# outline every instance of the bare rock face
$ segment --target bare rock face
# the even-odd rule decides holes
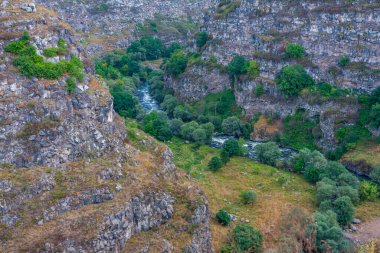
[[[114,112],[112,99],[106,86],[94,76],[91,64],[86,58],[86,52],[76,42],[71,27],[50,10],[40,5],[34,11],[20,11],[20,3],[4,1],[0,12],[5,21],[1,25],[0,58],[0,252],[122,252],[178,252],[187,247],[195,248],[190,252],[205,252],[200,249],[206,249],[212,253],[207,200],[198,205],[202,212],[187,207],[197,205],[197,201],[205,198],[199,190],[185,188],[190,184],[174,165],[170,149],[145,135],[142,151],[135,149],[128,138],[123,120]],[[44,48],[55,47],[61,37],[68,45],[67,54],[44,60],[55,62],[77,56],[84,62],[84,81],[77,84],[74,94],[67,94],[65,76],[56,80],[23,77],[12,63],[14,55],[4,52],[4,45],[21,37],[23,31],[28,31],[38,54],[42,56]],[[199,224],[199,230],[195,230],[190,239],[187,230],[192,224]],[[152,238],[139,238],[144,231],[153,234]],[[197,220],[186,220],[193,216],[197,216]]]

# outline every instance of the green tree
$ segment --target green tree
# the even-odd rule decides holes
[[[246,74],[249,66],[249,62],[242,56],[236,55],[228,65],[228,70],[231,75],[238,76],[244,74]]]
[[[169,127],[173,135],[178,136],[180,135],[181,128],[183,124],[184,124],[182,120],[180,119],[174,118],[176,119],[172,119],[169,123]]]
[[[277,75],[275,80],[277,84],[280,91],[284,92],[285,96],[289,97],[293,97],[298,95],[301,90],[306,87],[314,85],[314,81],[312,77],[308,74],[302,66],[298,64],[295,65],[283,67]]]
[[[199,124],[197,122],[193,121],[191,121],[191,122],[183,124],[181,127],[181,131],[180,132],[183,139],[191,141],[193,136],[192,135],[192,134],[195,130],[199,128]]]
[[[208,166],[208,168],[212,171],[216,172],[217,171],[223,166],[223,164],[220,158],[215,156],[209,161]]]
[[[249,135],[249,131],[248,127],[239,120],[236,116],[232,116],[225,119],[222,123],[222,132],[228,135],[232,135],[236,137],[247,137],[245,136]]]
[[[165,66],[165,70],[170,74],[175,75],[173,76],[178,76],[185,71],[186,68],[188,63],[188,58],[184,52],[182,51],[175,51],[171,56]]]
[[[273,165],[274,165],[276,161],[280,158],[281,152],[278,145],[276,143],[272,142],[266,142],[268,143],[258,144],[255,148],[255,152],[257,156],[259,161],[266,164]]]
[[[342,226],[346,226],[351,223],[352,217],[355,211],[352,203],[350,198],[348,196],[344,196],[336,199],[333,204],[333,209],[334,211],[337,215],[337,219],[338,223]]]
[[[261,233],[250,226],[246,224],[238,224],[234,229],[232,232],[232,236],[234,243],[235,248],[236,246],[236,252],[250,252],[257,253],[262,251],[263,237]]]
[[[129,93],[121,83],[118,83],[113,86],[111,86],[110,91],[110,92],[114,99],[114,107],[115,111],[119,113],[121,116],[126,117],[135,118],[137,114],[137,103],[138,103],[136,99],[133,95]]]
[[[207,140],[207,137],[206,130],[201,128],[197,128],[199,129],[195,129],[192,133],[192,139],[196,144],[201,145],[205,144]]]
[[[219,223],[224,226],[228,226],[230,224],[231,220],[231,218],[228,212],[222,209],[220,209],[216,214],[216,219],[218,222]]]
[[[242,153],[240,146],[238,141],[234,139],[230,139],[226,141],[225,141],[222,146],[222,151],[225,151],[228,155],[229,157],[236,156],[240,156]]]
[[[196,36],[196,43],[197,47],[201,48],[206,44],[209,39],[209,37],[207,33],[205,32],[197,32],[195,38]]]
[[[299,44],[295,43],[291,43],[289,44],[288,44],[285,50],[285,53],[287,57],[295,59],[302,58],[304,56],[305,52],[305,50],[303,46]]]
[[[169,116],[173,116],[174,109],[175,109],[178,104],[178,100],[173,96],[171,95],[167,95],[164,97],[164,101],[163,101],[160,106],[162,110],[164,110]]]

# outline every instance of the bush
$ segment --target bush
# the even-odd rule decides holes
[[[161,109],[163,110],[171,117],[173,116],[174,110],[178,104],[177,98],[171,95],[167,95],[164,97],[164,101],[160,104]]]
[[[234,229],[232,232],[232,236],[234,243],[235,248],[236,246],[236,252],[261,252],[262,250],[263,238],[261,233],[250,226],[245,224],[238,224]]]
[[[292,44],[288,44],[285,50],[285,53],[287,57],[295,59],[302,58],[304,56],[305,52],[305,50],[303,46],[295,43],[290,43]]]
[[[250,132],[247,126],[240,121],[236,116],[231,116],[233,117],[228,117],[227,119],[223,120],[222,125],[222,129],[223,133],[237,137],[248,137]]]
[[[199,128],[199,124],[197,122],[193,121],[191,121],[191,122],[183,124],[181,127],[181,131],[180,131],[182,138],[186,140],[191,141],[193,136],[192,135],[192,134],[195,130]]]
[[[364,181],[360,183],[360,198],[361,200],[365,200],[374,201],[378,196],[378,190],[377,185],[368,181]]]
[[[198,32],[195,37],[196,37],[196,43],[197,47],[201,48],[206,44],[209,39],[209,37],[207,33],[205,32]]]
[[[226,152],[224,153],[229,157],[236,156],[240,156],[242,153],[242,151],[238,141],[234,139],[230,139],[226,141],[225,141],[222,146],[222,152]]]
[[[256,85],[255,91],[255,95],[256,97],[260,97],[264,94],[264,90],[262,85],[258,85],[257,87]]]
[[[224,226],[228,226],[230,224],[231,220],[230,216],[228,212],[222,209],[220,209],[216,214],[216,218],[218,222],[219,223]]]
[[[180,135],[181,127],[184,124],[182,120],[180,119],[175,119],[177,118],[173,119],[169,122],[169,127],[171,131],[174,134],[172,135],[178,136]]]
[[[178,76],[183,73],[186,69],[188,62],[188,58],[184,52],[182,51],[175,51],[169,59],[165,66],[165,70],[170,74],[175,75],[173,76]]]
[[[354,208],[350,198],[348,196],[344,196],[336,199],[333,203],[333,209],[336,214],[337,214],[337,219],[338,223],[342,226],[346,226],[349,225],[352,219],[354,212]]]
[[[240,197],[241,200],[243,204],[247,205],[248,204],[252,204],[256,202],[257,196],[255,192],[251,190],[247,191],[245,191],[241,192]]]
[[[155,137],[159,140],[164,141],[170,140],[172,138],[172,134],[169,127],[169,122],[166,114],[162,113],[158,113],[157,111],[154,111],[150,113],[144,118],[143,126],[143,130],[147,133]]]
[[[305,70],[302,66],[297,64],[297,65],[283,67],[277,75],[275,80],[278,86],[280,91],[284,92],[285,96],[289,97],[293,97],[298,95],[300,91],[304,88],[314,85],[314,81],[312,78]]]
[[[244,74],[246,74],[249,66],[249,62],[242,56],[235,56],[232,60],[228,65],[228,70],[231,75],[238,76]]]
[[[249,77],[253,78],[259,75],[260,73],[260,67],[258,63],[256,61],[252,60],[253,61],[250,61],[248,66],[247,69],[247,73]]]
[[[371,178],[375,181],[380,184],[380,164],[378,164],[374,166],[372,172],[370,174],[370,178]]]
[[[347,56],[342,56],[339,61],[338,64],[340,67],[344,67],[348,66],[350,62],[350,58]]]
[[[198,145],[202,145],[206,143],[207,139],[207,137],[206,130],[201,128],[197,128],[199,129],[195,129],[192,133],[192,140]]]
[[[212,157],[212,158],[208,164],[208,168],[212,171],[215,172],[219,170],[223,165],[223,164],[220,158],[218,157]]]
[[[337,222],[336,218],[336,214],[332,210],[325,212],[321,213],[320,211],[315,214],[315,219],[317,226],[317,232],[316,243],[319,250],[318,252],[328,252],[328,250],[331,252],[337,252],[346,253],[350,252],[350,245],[343,235],[342,231]]]
[[[76,83],[74,79],[72,78],[68,78],[66,81],[66,85],[65,87],[67,92],[70,94],[74,93],[77,86],[76,87]]]
[[[114,108],[117,113],[123,117],[127,117],[134,118],[137,116],[137,108],[138,102],[134,96],[128,91],[127,92],[126,88],[123,83],[118,83],[110,87],[110,92],[114,99],[113,102]]]
[[[274,165],[276,161],[280,158],[281,154],[281,152],[277,144],[273,142],[266,142],[268,143],[258,144],[255,148],[255,152],[257,156],[259,161],[266,164],[273,165]]]

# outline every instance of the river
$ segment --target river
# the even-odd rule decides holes
[[[160,111],[159,104],[149,93],[149,85],[146,83],[138,87],[137,92],[137,97],[142,108],[148,113],[154,110]],[[253,160],[258,161],[257,156],[255,151],[255,147],[260,144],[265,142],[261,142],[249,140],[245,140],[245,146],[247,149],[247,157]],[[217,148],[221,148],[224,142],[229,139],[234,138],[234,137],[226,135],[214,135],[210,141],[209,146]],[[296,153],[296,151],[290,148],[284,147],[280,147],[281,154],[280,161],[289,161],[292,155]]]

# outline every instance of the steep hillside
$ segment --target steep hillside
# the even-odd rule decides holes
[[[20,1],[6,1],[1,4],[0,78],[0,252],[178,252],[182,250],[189,252],[212,252],[209,228],[209,212],[207,202],[199,190],[188,182],[171,161],[173,153],[167,148],[141,132],[138,143],[131,144],[126,132],[123,120],[112,109],[112,98],[103,82],[93,76],[91,64],[86,58],[86,53],[74,41],[71,27],[49,9]]]

